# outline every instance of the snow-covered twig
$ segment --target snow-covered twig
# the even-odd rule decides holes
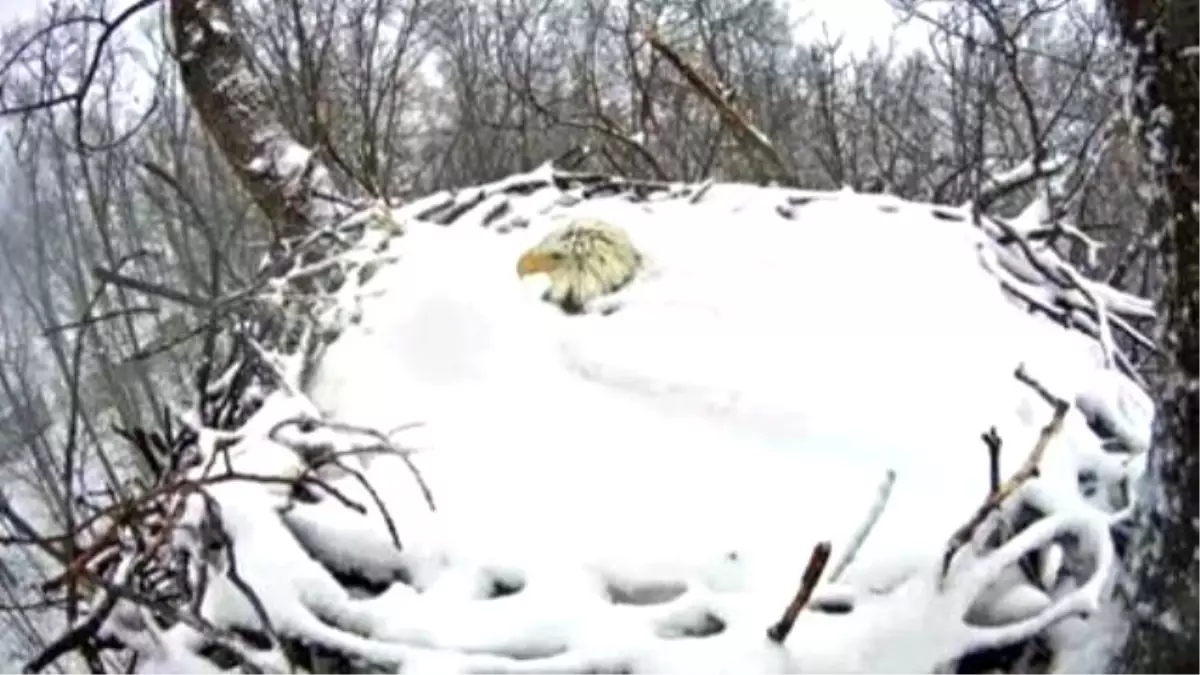
[[[689,198],[689,203],[695,204],[700,202],[712,187],[714,183],[713,179],[709,178],[698,186]]]
[[[269,613],[261,598],[240,574],[237,560],[236,547],[232,538],[222,527],[220,504],[208,494],[200,492],[199,495],[203,501],[205,514],[210,520],[213,529],[217,534],[226,562],[225,576],[234,588],[238,590],[250,605],[262,629],[271,639],[272,647],[278,647],[283,643],[270,618]]]
[[[984,264],[996,275],[1005,289],[1019,296],[1032,306],[1042,310],[1066,324],[1068,319],[1100,343],[1106,366],[1115,364],[1126,370],[1131,377],[1137,377],[1137,372],[1129,367],[1128,360],[1113,341],[1111,329],[1114,325],[1142,345],[1150,341],[1115,313],[1122,311],[1139,316],[1153,316],[1153,308],[1143,301],[1085,277],[1051,251],[1045,249],[1035,250],[1027,235],[1002,219],[986,217],[975,213],[977,224],[993,226],[999,230],[999,235],[991,239],[996,245],[990,254],[982,254]],[[1092,329],[1085,329],[1084,317],[1069,317],[1069,310],[1077,310],[1096,319],[1097,325]],[[1020,277],[1040,277],[1040,293],[1045,300],[1033,297],[1035,287],[1020,281]],[[1005,244],[1015,244],[1021,255],[1020,260],[1013,257]],[[1051,308],[1058,305],[1065,306],[1066,311]]]
[[[1051,393],[1043,384],[1028,374],[1023,363],[1014,372],[1014,377],[1020,382],[1028,386],[1036,392],[1045,402],[1053,407],[1056,412],[1061,408],[1065,409],[1070,406],[1067,402]]]
[[[1025,483],[1037,477],[1041,460],[1051,441],[1061,430],[1070,407],[1069,403],[1060,399],[1054,399],[1054,413],[1050,422],[1043,428],[1035,445],[1023,464],[1015,473],[987,498],[970,519],[951,536],[942,562],[942,575],[944,579],[949,569],[951,560],[958,551],[973,538],[976,531],[996,509]],[[1018,377],[1025,372],[1018,368]],[[1045,391],[1040,385],[1036,385],[1041,391]]]
[[[375,441],[377,445],[369,447],[357,447],[345,450],[327,453],[313,458],[314,463],[333,461],[342,456],[372,452],[385,453],[399,457],[405,464],[418,486],[426,503],[431,511],[435,511],[436,507],[432,491],[423,476],[410,457],[410,453],[398,447],[388,437],[398,431],[415,425],[405,425],[386,434],[374,429],[331,420],[306,420],[305,421],[328,430],[348,434],[356,434],[366,436]],[[299,422],[295,419],[288,419],[277,423],[268,434],[271,439],[289,444],[296,443],[296,440],[281,440],[276,436],[287,425]],[[339,464],[344,469],[350,469]]]
[[[830,572],[829,581],[836,582],[854,560],[855,556],[866,540],[885,508],[896,478],[896,471],[888,469],[878,488],[876,497],[866,518],[853,535],[839,559]]]
[[[974,200],[974,207],[983,212],[999,199],[1017,190],[1060,172],[1068,165],[1068,157],[1056,155],[1037,162],[1030,159],[1007,171],[992,177],[981,186]]]
[[[1063,272],[1073,285],[1088,301],[1094,309],[1098,322],[1098,342],[1100,346],[1105,367],[1112,367],[1114,359],[1113,355],[1115,348],[1112,342],[1112,335],[1109,322],[1109,313],[1106,306],[1091,289],[1094,282],[1082,277],[1078,272],[1067,266],[1063,266]]]

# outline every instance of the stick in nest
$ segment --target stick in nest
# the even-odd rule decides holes
[[[837,581],[853,561],[883,512],[889,499],[896,477],[896,471],[888,469],[878,488],[876,498],[865,520],[856,531],[838,561],[833,567],[829,576],[831,582]]]
[[[829,541],[819,543],[814,547],[808,563],[804,572],[799,588],[778,622],[767,629],[767,637],[776,644],[782,644],[790,633],[799,614],[808,603],[829,559],[831,548]]]
[[[1000,470],[1000,460],[1002,448],[1002,441],[995,427],[991,427],[988,431],[982,434],[981,437],[988,451],[989,465],[989,486],[988,495],[993,495],[999,490],[1001,485]]]
[[[1060,432],[1070,405],[1065,401],[1052,396],[1046,389],[1027,375],[1022,368],[1018,368],[1016,375],[1021,381],[1027,383],[1050,401],[1054,407],[1054,414],[1050,422],[1043,428],[1037,441],[1023,464],[1010,478],[999,485],[976,511],[970,520],[956,531],[950,539],[942,564],[942,580],[944,581],[952,559],[959,549],[972,539],[976,531],[988,517],[994,511],[1028,481],[1038,476],[1040,463],[1051,440]],[[998,446],[999,439],[997,434],[996,441]]]

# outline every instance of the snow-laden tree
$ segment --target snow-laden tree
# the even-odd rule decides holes
[[[1132,629],[1115,666],[1127,672],[1191,672],[1196,670],[1200,638],[1198,511],[1200,472],[1200,418],[1197,411],[1200,392],[1200,205],[1197,189],[1200,165],[1198,64],[1200,60],[1200,13],[1196,0],[1108,0],[1109,11],[1129,53],[1128,112],[1142,146],[1145,165],[1144,190],[1152,196],[1146,217],[1157,244],[1159,281],[1158,300],[1160,315],[1156,335],[1168,365],[1156,389],[1160,417],[1145,484],[1146,494],[1131,553],[1131,579],[1126,588]]]

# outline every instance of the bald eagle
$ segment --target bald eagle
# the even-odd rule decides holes
[[[545,300],[557,305],[568,314],[584,313],[593,301],[620,290],[628,285],[643,267],[643,256],[634,246],[626,232],[604,221],[596,219],[578,219],[570,222],[564,227],[549,234],[538,244],[521,255],[517,263],[517,275],[521,277],[537,274],[546,274],[549,280],[549,286],[544,295]]]

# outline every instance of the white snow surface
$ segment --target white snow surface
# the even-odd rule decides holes
[[[1058,341],[1055,379],[1076,380],[1095,360],[1071,333],[1026,319],[979,266],[971,248],[972,231],[958,223],[911,223],[881,216],[865,199],[836,200],[807,207],[801,222],[783,224],[737,193],[702,209],[667,203],[648,213],[617,200],[587,204],[586,215],[622,225],[650,260],[655,278],[629,293],[621,310],[609,316],[569,317],[543,303],[515,277],[515,259],[557,223],[499,236],[461,226],[411,226],[402,259],[373,281],[394,291],[364,302],[364,320],[327,351],[312,390],[312,399],[336,419],[383,429],[418,421],[422,428],[400,438],[424,451],[417,459],[440,504],[436,530],[464,529],[463,541],[544,556],[553,551],[585,561],[614,554],[679,563],[746,547],[780,565],[785,587],[793,586],[804,561],[781,557],[781,546],[805,557],[817,539],[849,536],[888,467],[900,474],[887,516],[901,523],[926,522],[929,527],[900,526],[901,539],[945,537],[987,490],[986,454],[977,436],[994,424],[1019,448],[1046,422],[1049,409],[1011,375],[1017,365],[1051,351],[1038,342]],[[891,546],[881,525],[871,547]]]
[[[240,574],[260,594],[277,633],[302,636],[407,672],[574,672],[630,669],[640,672],[930,672],[975,649],[1016,643],[1067,617],[1093,612],[1115,568],[1108,526],[1121,504],[1079,492],[1081,470],[1119,484],[1127,459],[1105,451],[1083,415],[1101,415],[1132,448],[1147,437],[1152,409],[1141,390],[1107,365],[1098,341],[1041,317],[1007,295],[980,257],[988,238],[969,222],[930,217],[930,206],[875,195],[812,193],[785,218],[777,208],[796,191],[713,183],[699,199],[661,197],[635,203],[620,195],[567,200],[552,186],[521,197],[493,197],[449,226],[416,218],[445,194],[394,211],[405,232],[390,242],[396,258],[359,290],[361,319],[325,350],[307,394],[326,419],[394,433],[433,493],[432,511],[401,458],[379,454],[361,461],[395,523],[403,553],[393,545],[375,506],[362,516],[332,500],[294,505],[279,519],[284,489],[232,482],[213,490],[235,542]],[[610,312],[567,316],[540,299],[539,279],[518,280],[516,258],[568,218],[602,218],[626,230],[649,264],[641,278],[607,304]],[[980,434],[993,427],[1002,440],[1001,473],[1009,476],[1024,460],[1054,411],[1045,399],[1013,375],[1018,367],[1073,406],[1033,480],[1018,492],[1047,515],[995,551],[968,544],[940,579],[946,541],[988,495],[988,456]],[[837,599],[855,604],[848,615],[805,610],[783,646],[765,636],[793,596],[814,545],[827,539],[837,560],[864,521],[888,469],[897,474],[882,516],[843,577],[818,587],[816,604]],[[256,625],[256,614],[236,588],[215,581],[205,600],[206,615],[219,625]],[[247,439],[237,459],[294,476],[286,447]],[[376,597],[351,597],[324,566],[399,582]],[[277,393],[253,422],[266,429],[297,410]],[[1015,562],[1030,551],[1044,551],[1040,585],[1021,576]],[[489,200],[509,199],[509,219],[484,225]],[[355,479],[340,477],[336,486],[364,504],[373,503]],[[701,638],[690,634],[715,620],[724,630]],[[1068,546],[1076,576],[1064,571],[1063,540]],[[518,592],[493,599],[496,583]],[[173,650],[150,659],[159,670]]]

